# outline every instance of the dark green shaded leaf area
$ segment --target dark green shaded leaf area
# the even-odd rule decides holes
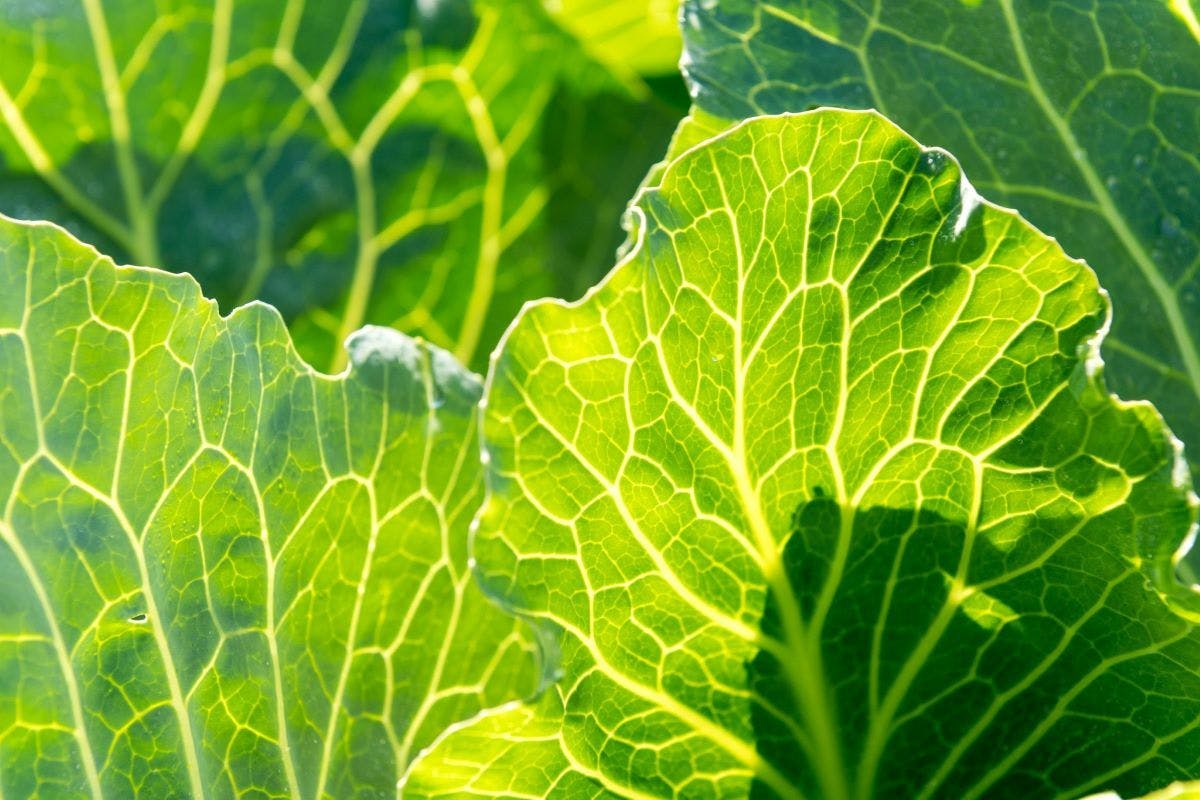
[[[724,119],[829,106],[878,109],[923,142],[948,148],[962,162],[981,194],[1015,209],[1095,269],[1113,301],[1115,321],[1104,346],[1113,390],[1123,397],[1150,399],[1188,446],[1194,471],[1200,464],[1200,160],[1200,30],[1188,0],[987,0],[980,2],[928,0],[774,0],[770,2],[687,0],[684,11],[685,69],[701,109]]]
[[[1106,390],[1098,351],[1109,308],[1092,272],[1014,213],[981,201],[945,151],[924,148],[875,112],[824,111],[752,119],[678,154],[635,201],[628,218],[634,246],[606,281],[576,304],[545,300],[524,310],[494,356],[484,397],[487,495],[473,549],[487,591],[558,638],[560,680],[537,701],[493,712],[450,733],[418,762],[406,781],[409,797],[974,798],[1074,798],[1106,789],[1137,797],[1200,771],[1200,601],[1173,578],[1173,561],[1196,516],[1180,447],[1151,405],[1119,401]]]
[[[485,708],[534,692],[537,681],[530,637],[480,593],[467,568],[467,525],[484,492],[475,431],[479,381],[444,352],[385,329],[367,327],[350,338],[348,370],[335,378],[317,374],[300,359],[277,312],[256,302],[222,318],[191,277],[115,265],[53,225],[16,223],[0,217],[0,687],[0,794],[7,798],[389,798],[410,760],[448,726]]]
[[[367,322],[393,326],[447,348],[466,365],[479,365],[524,300],[547,294],[577,296],[607,270],[620,237],[619,214],[648,166],[659,157],[678,115],[636,78],[619,80],[545,13],[538,0],[446,0],[442,2],[233,2],[73,2],[4,3],[0,13],[0,211],[19,218],[56,220],[118,260],[190,272],[225,309],[259,298],[283,312],[302,355],[320,369],[338,370],[345,364],[344,338]]]

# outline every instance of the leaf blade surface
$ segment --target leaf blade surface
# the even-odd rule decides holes
[[[641,87],[618,80],[550,19],[536,0],[380,4],[189,2],[161,11],[96,1],[38,16],[36,5],[7,3],[0,13],[0,186],[5,214],[57,221],[121,261],[191,272],[225,310],[256,298],[280,308],[307,360],[328,372],[344,367],[344,338],[366,323],[394,326],[451,350],[467,366],[484,364],[486,354],[522,302],[537,295],[581,292],[609,266],[624,202],[665,141],[676,116]]]
[[[878,109],[923,141],[955,152],[985,196],[1015,208],[1095,269],[1114,299],[1114,328],[1107,339],[1106,361],[1114,365],[1112,387],[1120,396],[1151,399],[1185,443],[1200,443],[1200,233],[1192,222],[1200,217],[1200,164],[1194,156],[1200,95],[1200,45],[1189,5],[1159,2],[1035,3],[1007,0],[991,3],[740,2],[706,3],[694,0],[685,6],[686,70],[700,107],[726,120],[823,106]]]
[[[350,340],[350,369],[336,378],[317,374],[298,357],[277,311],[255,303],[222,318],[190,277],[115,265],[53,226],[0,220],[0,400],[0,573],[0,670],[6,677],[0,708],[0,780],[5,796],[102,797],[345,797],[390,795],[412,757],[450,724],[535,688],[530,639],[480,594],[466,566],[466,526],[483,492],[474,424],[479,382],[444,352],[381,328],[366,328]]]
[[[1096,348],[1108,311],[1093,274],[1013,213],[982,202],[944,151],[925,149],[875,113],[825,111],[751,119],[680,154],[634,204],[635,247],[606,281],[578,303],[535,303],[513,325],[494,358],[485,396],[489,492],[474,545],[475,562],[491,594],[560,638],[562,678],[535,707],[521,706],[454,732],[419,762],[407,785],[412,795],[883,797],[1080,796],[1090,790],[1150,791],[1197,768],[1196,599],[1172,579],[1172,559],[1196,513],[1176,444],[1149,405],[1119,402],[1104,390]]]

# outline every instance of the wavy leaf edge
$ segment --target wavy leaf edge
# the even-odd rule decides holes
[[[542,665],[543,682],[535,696],[482,711],[451,726],[413,758],[398,787],[402,790],[412,776],[447,739],[508,713],[521,713],[526,721],[536,718],[536,703],[563,674],[555,652],[553,626],[524,615],[498,591],[490,588],[475,556],[475,543],[481,520],[496,494],[496,479],[487,448],[485,424],[487,405],[500,364],[516,331],[543,306],[573,311],[588,304],[612,283],[619,272],[642,254],[647,224],[643,202],[659,189],[663,176],[689,155],[762,120],[802,118],[832,112],[843,115],[874,117],[917,145],[923,155],[932,153],[949,160],[960,175],[958,194],[966,217],[982,206],[1013,218],[1054,246],[1064,258],[1085,269],[1104,305],[1104,322],[1078,346],[1076,368],[1070,379],[1070,392],[1077,397],[1089,394],[1119,410],[1149,412],[1171,451],[1172,489],[1188,504],[1190,520],[1188,528],[1171,534],[1176,540],[1170,553],[1160,553],[1149,578],[1156,592],[1176,614],[1200,625],[1200,581],[1187,580],[1191,573],[1179,574],[1200,533],[1200,496],[1194,488],[1183,442],[1174,434],[1151,400],[1122,398],[1108,388],[1101,348],[1113,322],[1112,298],[1087,260],[1067,254],[1056,237],[1033,224],[1018,210],[983,198],[974,188],[956,156],[943,148],[926,146],[878,110],[819,106],[804,111],[754,115],[734,122],[709,115],[694,104],[690,113],[679,123],[663,160],[653,165],[621,217],[626,236],[611,270],[576,300],[550,297],[525,302],[489,354],[477,426],[484,466],[485,497],[469,529],[470,566],[482,591],[503,611],[525,621],[536,633]],[[1174,791],[1196,785],[1177,782],[1148,797],[1175,796]],[[689,125],[693,134],[688,142]]]

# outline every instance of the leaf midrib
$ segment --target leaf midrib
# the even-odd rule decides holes
[[[847,800],[850,796],[839,743],[838,726],[828,693],[819,641],[813,642],[808,635],[792,584],[784,568],[781,551],[766,519],[760,497],[749,475],[746,443],[745,362],[743,335],[745,315],[746,266],[739,221],[716,159],[710,149],[709,154],[711,168],[729,224],[737,266],[736,308],[732,322],[733,344],[734,399],[733,442],[731,447],[720,448],[734,481],[738,499],[751,529],[752,539],[758,549],[764,580],[778,602],[786,652],[781,661],[791,689],[811,728],[809,739],[813,747],[812,764],[824,796],[829,800]],[[761,236],[752,260],[757,259],[765,237]],[[811,213],[811,198],[806,220],[806,237]]]
[[[100,77],[105,105],[108,112],[119,179],[131,225],[131,245],[134,258],[147,266],[156,266],[160,261],[153,217],[145,203],[139,170],[133,153],[129,120],[126,105],[126,96],[121,84],[104,12],[99,0],[82,0],[84,11]]]
[[[333,332],[338,345],[365,323],[382,250],[371,161],[377,142],[410,102],[429,82],[448,81],[459,94],[486,162],[480,237],[467,308],[459,331],[443,343],[464,363],[470,363],[479,348],[489,308],[494,298],[496,277],[505,242],[504,197],[510,150],[497,136],[487,104],[470,73],[480,65],[499,21],[493,8],[481,17],[481,26],[456,64],[425,65],[411,71],[369,121],[357,141],[350,136],[328,96],[329,88],[340,74],[368,7],[360,0],[348,6],[343,26],[321,71],[314,79],[299,63],[291,51],[303,4],[288,3],[269,62],[291,81],[323,127],[333,147],[348,161],[354,186],[357,241],[346,299]],[[212,33],[201,91],[172,152],[154,184],[146,192],[134,152],[125,92],[116,63],[102,0],[83,0],[110,128],[127,223],[96,204],[59,172],[6,89],[0,84],[0,114],[35,171],[76,211],[122,245],[136,263],[157,268],[162,262],[157,227],[159,209],[205,132],[226,83],[233,9],[233,0],[219,0],[213,10]],[[242,303],[252,298],[271,264],[259,254],[240,294]],[[337,345],[331,354],[328,369],[334,373],[347,367],[345,349]]]

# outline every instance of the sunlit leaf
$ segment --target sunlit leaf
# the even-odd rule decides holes
[[[473,414],[481,387],[448,354],[385,329],[365,328],[350,339],[350,370],[332,379],[315,373],[298,358],[278,313],[259,303],[222,318],[190,277],[114,265],[55,227],[0,220],[0,539],[0,795],[6,798],[389,797],[410,759],[450,724],[535,689],[528,637],[479,592],[466,567],[467,524],[483,493]]]
[[[1113,389],[1122,397],[1151,399],[1190,449],[1193,467],[1200,469],[1200,131],[1200,31],[1189,0],[1098,0],[1063,2],[1024,0],[866,2],[862,0],[688,0],[685,4],[685,66],[700,108],[731,121],[755,114],[800,111],[821,105],[878,109],[922,141],[947,148],[959,158],[982,194],[1017,210],[1096,269],[1114,304],[1113,328],[1104,345]]]
[[[678,22],[679,0],[543,0],[546,8],[556,20],[575,35],[596,58],[609,66],[618,75],[659,75],[677,72],[681,47],[681,40]]]
[[[473,553],[488,590],[559,640],[561,680],[536,704],[507,707],[449,733],[413,768],[406,796],[903,798],[1070,798],[1107,788],[1132,797],[1200,772],[1200,602],[1173,579],[1172,560],[1196,516],[1183,459],[1153,407],[1115,400],[1104,388],[1098,351],[1109,308],[1092,272],[1015,214],[981,201],[946,152],[924,148],[874,112],[827,111],[754,119],[680,154],[636,201],[631,219],[636,246],[605,282],[578,303],[541,302],[521,314],[495,354],[485,394],[488,492]]]
[[[499,334],[525,300],[550,293],[576,296],[610,267],[624,204],[667,140],[675,115],[586,55],[581,44],[549,18],[537,0],[454,0],[382,3],[191,0],[166,6],[101,0],[0,3],[0,211],[23,218],[56,220],[119,260],[191,272],[224,309],[257,297],[275,305],[289,322],[301,354],[322,370],[344,366],[343,339],[365,323],[390,325],[443,346],[467,364],[481,366]]]

